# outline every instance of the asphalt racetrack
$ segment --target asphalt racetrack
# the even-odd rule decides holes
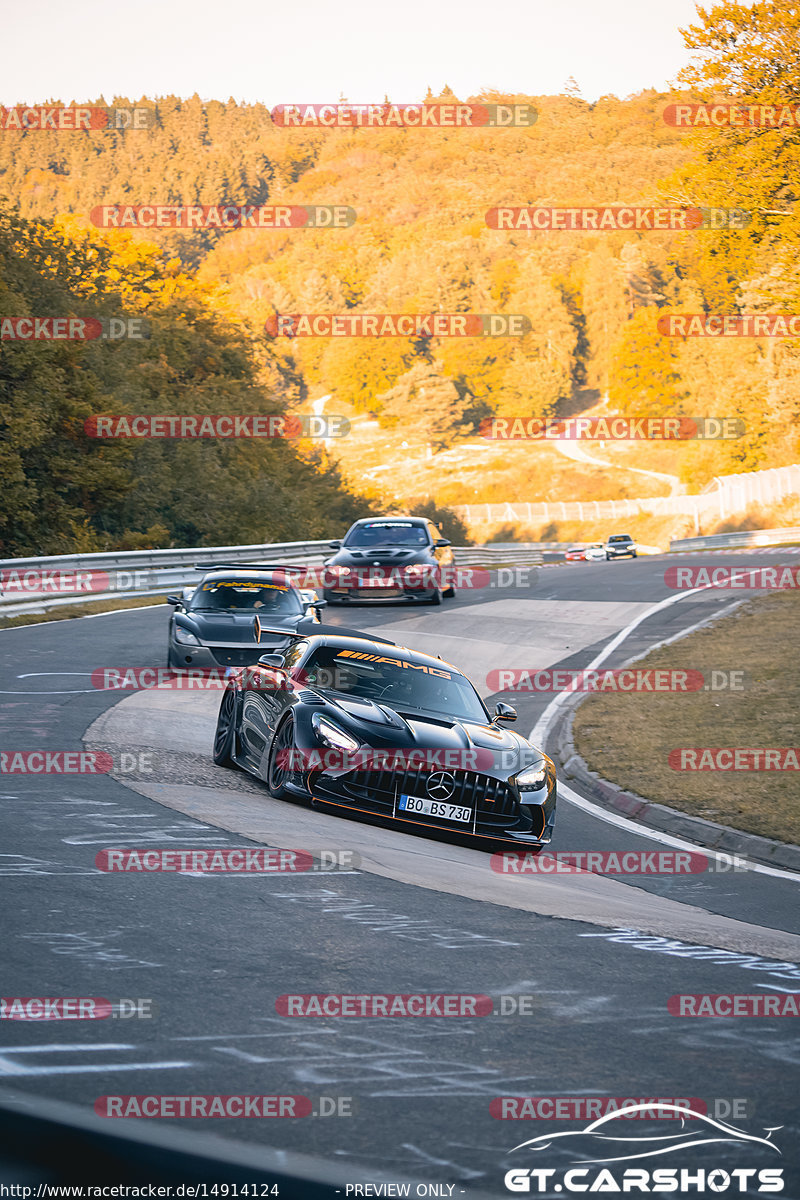
[[[484,850],[343,819],[273,800],[254,779],[214,767],[210,755],[219,692],[96,690],[90,676],[96,668],[164,666],[168,609],[164,606],[10,629],[0,634],[2,746],[10,750],[105,748],[133,769],[113,776],[2,776],[0,866],[6,897],[2,933],[3,995],[149,999],[151,1016],[68,1022],[5,1021],[0,1028],[0,1084],[21,1093],[68,1101],[88,1112],[106,1095],[303,1095],[316,1115],[290,1119],[164,1120],[164,1126],[204,1127],[229,1140],[309,1154],[346,1168],[447,1186],[441,1195],[507,1195],[505,1172],[542,1163],[519,1142],[589,1123],[578,1102],[597,1097],[701,1099],[709,1112],[775,1144],[713,1143],[692,1151],[691,1168],[785,1168],[784,1196],[798,1196],[797,1019],[766,1017],[686,1019],[671,1014],[667,1001],[676,994],[784,995],[800,991],[800,912],[797,876],[768,868],[675,875],[499,876]],[[470,676],[492,706],[486,675],[495,668],[583,667],[622,630],[670,595],[663,572],[682,558],[546,566],[519,586],[465,591],[439,608],[360,607],[327,609],[324,620],[362,628],[451,661]],[[97,852],[110,848],[264,847],[351,851],[358,867],[296,874],[105,873],[94,866]],[[310,993],[482,994],[495,1001],[492,1015],[418,1018],[284,1016],[278,997]],[[553,850],[655,850],[669,848],[661,836],[597,814],[561,793]],[[609,667],[727,607],[745,593],[711,589],[687,596],[645,618],[607,660]],[[500,1097],[573,1097],[576,1120],[501,1120]],[[522,733],[532,731],[552,695],[513,694]],[[766,566],[763,555],[687,556],[692,565]],[[547,1167],[589,1161],[566,1141],[548,1149]]]

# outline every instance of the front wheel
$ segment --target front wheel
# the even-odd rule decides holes
[[[635,550],[632,554],[632,556],[634,559],[638,557],[638,554]]]
[[[606,560],[606,561],[610,560],[611,556],[608,552],[605,556]]]
[[[227,768],[235,768],[236,764],[233,758],[236,732],[237,703],[236,693],[231,689],[226,689],[221,702],[218,716],[212,757],[216,765]]]
[[[284,799],[288,796],[286,785],[292,774],[292,760],[294,753],[294,723],[293,718],[290,714],[279,727],[271,749],[267,770],[267,785],[270,792],[276,799]]]

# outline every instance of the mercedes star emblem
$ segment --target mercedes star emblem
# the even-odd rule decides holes
[[[427,790],[428,794],[432,799],[444,801],[449,800],[453,795],[455,791],[455,779],[453,775],[447,772],[439,771],[431,774],[428,779],[427,784]]]

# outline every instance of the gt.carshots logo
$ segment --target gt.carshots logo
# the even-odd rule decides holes
[[[430,313],[426,314],[369,314],[348,312],[335,314],[275,314],[266,319],[264,329],[270,337],[409,337],[413,338],[525,336],[532,328],[530,318],[521,314]]]
[[[323,104],[296,103],[275,105],[270,114],[274,125],[280,128],[299,128],[314,127],[358,129],[387,128],[439,129],[462,128],[529,128],[535,124],[538,114],[536,109],[529,104],[433,103],[391,103],[386,101],[378,104],[353,103]]]
[[[181,205],[156,203],[139,205],[98,205],[91,210],[90,220],[96,227],[106,229],[157,228],[194,229],[257,229],[348,228],[356,222],[356,212],[352,207],[344,205],[271,205],[261,206],[228,204],[196,205]]]
[[[747,1162],[782,1153],[770,1137],[783,1126],[764,1129],[765,1136],[756,1136],[690,1106],[692,1101],[632,1101],[627,1107],[601,1115],[582,1130],[543,1134],[515,1146],[511,1153],[526,1151],[539,1157],[555,1144],[569,1155],[571,1163],[580,1165],[567,1168],[514,1167],[503,1175],[506,1189],[514,1193],[602,1192],[627,1193],[777,1193],[784,1189],[783,1169],[757,1166],[730,1169],[730,1150],[747,1150]],[[713,1145],[726,1149],[726,1167],[709,1166],[699,1168],[685,1164],[693,1148]],[[628,1161],[680,1156],[679,1166],[622,1166]],[[631,1129],[627,1122],[645,1114],[655,1131]],[[675,1127],[676,1117],[681,1123],[678,1131]],[[666,1120],[662,1128],[656,1122]]]

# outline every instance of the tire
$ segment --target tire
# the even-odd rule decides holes
[[[635,560],[638,556],[638,553],[635,551],[633,553],[632,551],[632,556]]]
[[[607,562],[608,561],[609,561],[611,557],[612,556],[608,553],[606,553],[605,557]]]
[[[437,586],[428,601],[429,604],[436,606],[440,606],[443,602],[443,594],[441,588]]]
[[[294,720],[290,714],[282,723],[277,732],[270,751],[266,781],[269,792],[277,799],[285,799],[289,797],[285,784],[292,771],[279,765],[277,761],[278,755],[283,751],[290,751],[294,749]]]
[[[237,765],[233,759],[233,755],[236,735],[235,731],[238,705],[237,694],[233,689],[227,688],[223,695],[218,715],[212,757],[215,765],[231,769],[235,769]]]
[[[446,598],[454,598],[456,595],[456,590],[455,586],[451,586],[443,591],[443,596]]]

